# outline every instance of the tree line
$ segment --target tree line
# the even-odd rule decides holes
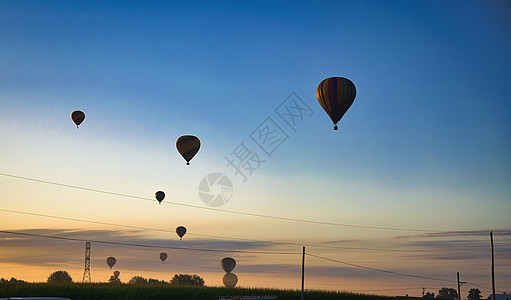
[[[205,282],[203,278],[196,274],[191,275],[189,274],[176,274],[168,281],[149,278],[145,278],[141,276],[134,276],[129,280],[128,284],[140,284],[138,285],[149,284],[172,285],[177,286],[205,286]],[[67,271],[60,270],[52,273],[48,276],[47,281],[49,283],[71,283],[73,282],[72,278]],[[12,278],[9,280],[1,278],[0,283],[26,283],[25,281]],[[111,276],[108,282],[114,284],[122,284],[119,278],[115,276]]]
[[[433,293],[429,293],[429,292],[423,296],[423,298],[430,299],[454,300],[458,300],[458,294],[456,290],[452,288],[442,287],[438,292],[437,296],[435,297]],[[482,299],[481,292],[480,290],[476,288],[472,288],[471,290],[470,288],[467,298],[467,300],[480,300]]]
[[[149,278],[145,278],[141,276],[134,276],[129,280],[128,284],[137,284],[139,285],[152,284],[182,286],[205,286],[205,280],[198,275],[194,274],[193,275],[187,274],[176,274],[168,281]],[[439,292],[435,298],[434,293],[427,293],[422,297],[426,299],[451,300],[458,300],[458,294],[456,289],[444,287],[437,291]],[[49,283],[69,283],[74,282],[67,271],[60,270],[52,273],[48,276],[47,281]],[[467,300],[481,300],[482,298],[480,289],[475,288],[471,288],[468,293]],[[9,283],[13,284],[26,283],[25,281],[12,278],[9,280],[2,278],[0,280],[0,284],[4,283],[5,284]],[[115,276],[111,276],[108,282],[114,284],[122,284],[119,278]]]

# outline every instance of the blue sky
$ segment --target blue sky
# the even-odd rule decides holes
[[[298,244],[345,243],[373,248],[398,246],[421,252],[420,246],[434,239],[449,241],[450,237],[415,236],[413,245],[401,245],[400,231],[329,226],[253,218],[200,209],[151,203],[14,178],[10,175],[149,198],[158,190],[164,190],[169,201],[208,208],[197,195],[197,186],[204,176],[215,171],[227,175],[233,183],[233,197],[221,209],[335,223],[441,232],[475,232],[476,247],[487,242],[489,230],[501,230],[502,244],[509,251],[511,154],[510,89],[511,67],[511,5],[505,1],[454,1],[442,2],[410,1],[293,1],[231,1],[180,3],[161,1],[22,1],[1,1],[0,6],[0,140],[0,189],[1,227],[7,230],[128,230],[124,228],[16,214],[7,210],[153,228],[171,228],[187,224],[190,233],[266,241],[284,241]],[[336,131],[316,99],[315,90],[320,81],[331,76],[348,77],[357,87],[357,97]],[[268,118],[278,123],[289,138],[269,157],[249,137]],[[245,182],[225,161],[242,142],[265,160]],[[310,108],[293,129],[281,120],[275,110],[291,96]],[[194,134],[202,140],[201,150],[187,167],[175,149],[175,139],[184,134]],[[438,273],[429,271],[412,258],[403,272],[432,276],[456,273],[456,260],[441,260]],[[392,269],[397,261],[392,257],[366,256],[353,252],[352,262]],[[363,278],[342,274],[353,286],[317,285],[309,288],[362,290]],[[484,267],[464,270],[478,284],[489,286]],[[86,120],[77,131],[69,116],[76,108],[86,112]],[[420,289],[383,292],[391,283],[380,277],[381,294],[417,294]],[[136,232],[149,241],[165,238],[161,233]],[[247,261],[246,266],[265,265],[256,256]],[[511,279],[503,273],[499,280],[509,288]],[[46,269],[34,274],[34,280],[44,280]],[[245,286],[265,285],[256,279],[244,282]],[[487,255],[474,249],[483,266]],[[322,250],[324,255],[339,260],[338,254]],[[465,235],[460,233],[458,244],[463,249]],[[456,252],[456,243],[441,244]],[[220,284],[214,274],[205,281]],[[1,275],[23,277],[23,272]],[[502,264],[509,267],[510,261],[504,257]],[[433,265],[433,258],[420,263]]]

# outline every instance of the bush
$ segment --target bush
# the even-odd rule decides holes
[[[67,271],[59,270],[60,271],[56,271],[49,275],[48,280],[46,280],[50,283],[70,283],[72,282],[72,278],[71,277]]]
[[[141,276],[136,276],[132,277],[129,281],[129,284],[147,284],[148,282],[149,281],[145,278]]]
[[[172,285],[187,286],[205,286],[205,281],[199,276],[195,274],[194,275],[184,274],[175,274],[173,278],[172,278],[170,282]]]

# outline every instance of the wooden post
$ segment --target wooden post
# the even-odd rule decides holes
[[[304,273],[305,255],[305,246],[303,246],[302,259],[302,273],[301,290],[301,300],[305,299],[304,298]]]
[[[460,286],[459,273],[458,271],[457,273],[457,279],[458,295],[458,300],[461,300]]]
[[[490,232],[491,246],[491,251],[492,269],[492,284],[493,300],[496,300],[495,289],[495,285],[494,268],[494,255],[493,238],[493,231]]]

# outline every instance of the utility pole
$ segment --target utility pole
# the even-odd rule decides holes
[[[90,269],[90,254],[91,242],[86,242],[85,255],[85,266],[83,278],[83,282],[87,282],[89,283],[91,282]]]
[[[495,285],[494,268],[494,255],[493,238],[493,231],[490,232],[491,246],[491,252],[492,270],[492,286],[493,300],[496,300],[495,291]]]
[[[303,246],[302,257],[302,272],[301,291],[301,300],[305,299],[304,298],[304,274],[305,256],[305,246]]]
[[[461,297],[460,286],[463,284],[467,282],[460,282],[459,277],[459,272],[457,272],[457,282],[458,286],[457,284],[458,288],[458,300],[461,300]]]

